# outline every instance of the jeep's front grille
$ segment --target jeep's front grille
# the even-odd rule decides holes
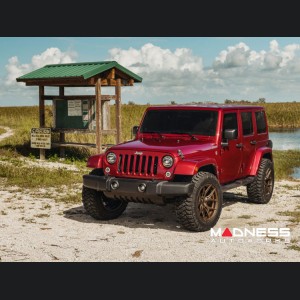
[[[155,175],[157,174],[158,164],[158,156],[136,155],[120,154],[118,158],[118,172],[123,174],[134,175]]]

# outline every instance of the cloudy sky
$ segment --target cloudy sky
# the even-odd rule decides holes
[[[15,78],[47,64],[109,60],[115,60],[144,78],[142,84],[124,88],[122,97],[124,102],[131,101],[138,103],[166,103],[173,101],[180,103],[195,101],[207,101],[222,102],[226,99],[233,99],[256,100],[260,98],[266,98],[267,102],[292,101],[300,101],[300,38],[252,37],[188,38],[171,37],[109,38],[63,38],[26,38],[0,38],[0,106],[33,105],[38,104],[37,93],[37,87],[27,87],[22,83],[17,83]],[[93,93],[92,88],[86,93]],[[66,90],[69,95],[73,91]]]

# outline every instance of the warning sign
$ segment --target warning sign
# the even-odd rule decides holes
[[[31,148],[52,149],[51,148],[51,128],[32,128],[31,131]]]

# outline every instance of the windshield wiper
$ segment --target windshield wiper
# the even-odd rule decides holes
[[[188,132],[172,131],[174,132],[168,132],[171,134],[186,134],[190,136],[193,140],[198,140],[198,138],[192,134]]]

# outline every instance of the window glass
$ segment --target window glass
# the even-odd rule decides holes
[[[252,116],[252,112],[243,112],[241,113],[242,121],[243,135],[249,135],[253,134],[253,129]]]
[[[266,124],[265,115],[263,111],[257,111],[259,112],[255,112],[255,115],[257,127],[257,133],[262,133],[266,132]]]
[[[178,110],[180,109],[168,110],[163,109],[161,110],[149,110],[146,114],[140,129],[140,133],[154,133],[152,132],[182,134],[186,133],[202,135],[207,136],[215,136],[218,117],[218,112],[213,110]]]

